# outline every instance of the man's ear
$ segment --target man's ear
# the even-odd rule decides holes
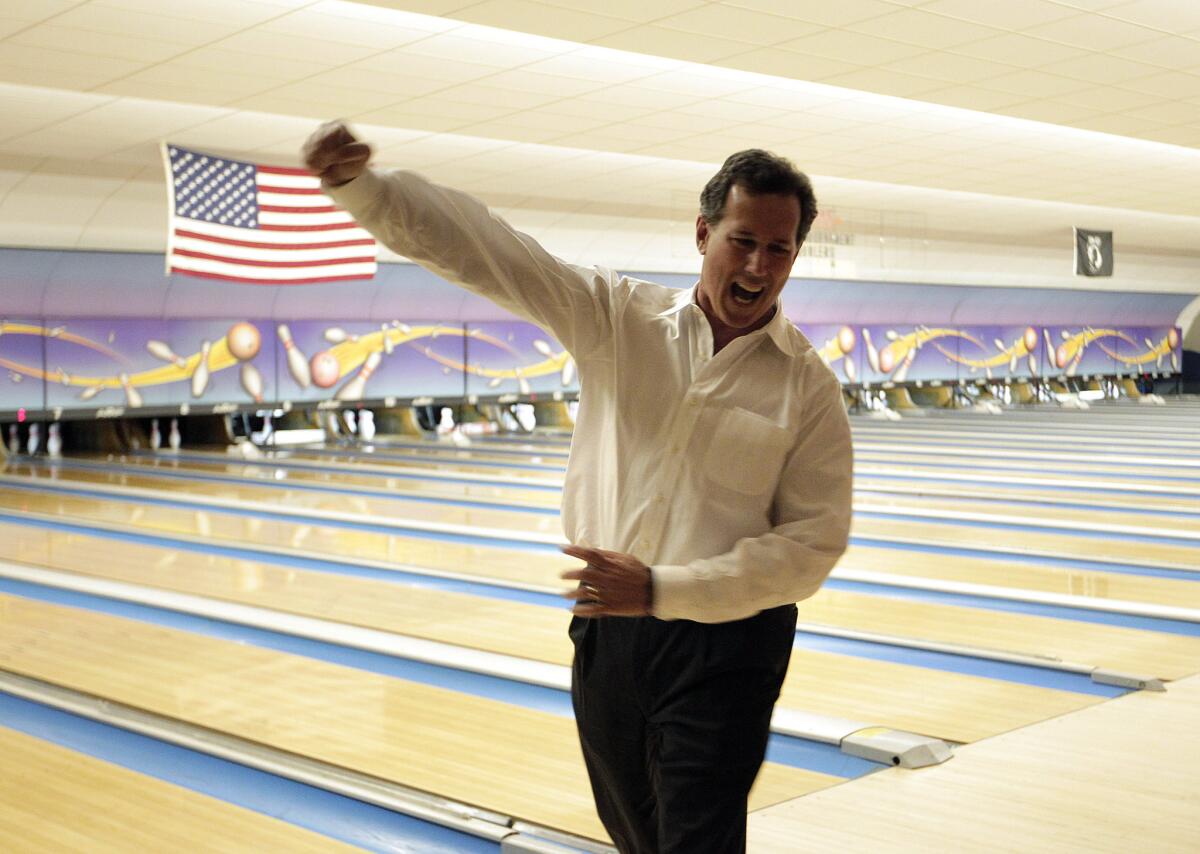
[[[709,236],[709,229],[708,224],[702,215],[698,215],[696,222],[696,241],[699,253],[704,256]]]

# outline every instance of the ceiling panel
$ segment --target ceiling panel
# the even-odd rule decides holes
[[[724,0],[619,0],[601,6],[584,0],[399,0],[367,4],[324,0],[94,0],[76,3],[7,2],[0,16],[0,234],[28,233],[32,224],[10,222],[14,216],[52,217],[55,207],[33,196],[77,194],[71,215],[47,230],[77,246],[111,237],[123,249],[161,237],[160,139],[233,155],[295,163],[299,144],[318,120],[347,115],[376,146],[381,161],[426,170],[502,205],[515,217],[554,231],[579,250],[599,245],[596,232],[618,236],[623,258],[668,256],[660,237],[639,238],[628,219],[660,232],[691,218],[697,188],[722,158],[736,148],[765,144],[812,172],[827,209],[858,209],[864,223],[895,210],[932,233],[985,242],[1053,239],[1071,215],[1118,225],[1132,241],[1200,257],[1200,84],[1200,28],[1178,4],[1148,0],[1012,0],[1003,4],[982,0]],[[119,210],[128,225],[104,222]]]

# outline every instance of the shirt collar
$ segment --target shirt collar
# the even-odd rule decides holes
[[[785,317],[781,300],[776,302],[776,311],[773,317],[762,329],[780,351],[789,356],[794,356],[798,354],[793,337],[789,333],[790,321]],[[659,313],[658,317],[666,317],[677,314],[690,305],[695,305],[699,311],[697,300],[698,283],[689,289],[681,289],[673,296],[671,304],[665,309]]]

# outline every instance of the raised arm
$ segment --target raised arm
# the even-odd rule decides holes
[[[462,192],[436,185],[414,173],[402,171],[383,173],[367,168],[371,149],[356,139],[342,123],[323,124],[306,143],[303,152],[306,165],[321,177],[330,196],[389,248],[449,280],[550,331],[578,360],[605,338],[611,326],[608,317],[609,281],[599,270],[571,266],[551,255],[532,238],[512,228],[479,201]]]

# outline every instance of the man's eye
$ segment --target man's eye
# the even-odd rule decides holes
[[[737,245],[745,248],[749,248],[753,246],[753,240],[746,238],[733,238],[733,240]]]

